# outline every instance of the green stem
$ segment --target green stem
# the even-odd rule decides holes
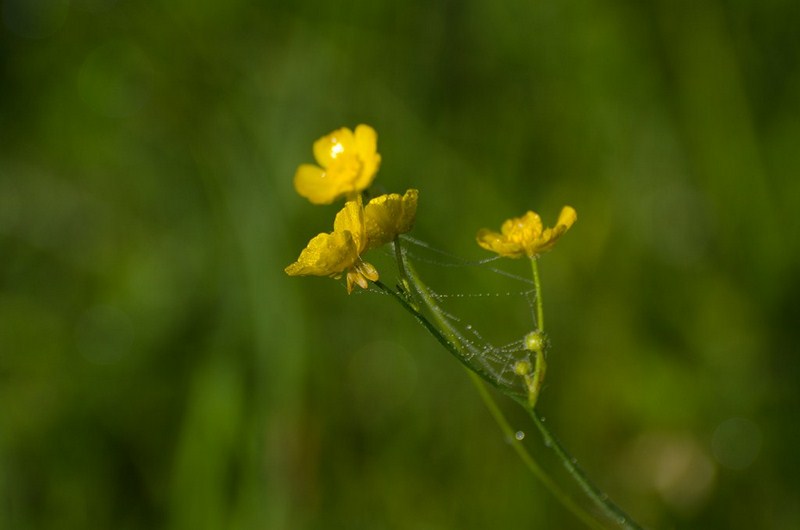
[[[545,425],[543,420],[531,409],[526,409],[543,438],[546,447],[551,448],[562,463],[567,471],[593,503],[608,517],[622,528],[629,530],[642,530],[640,526],[617,505],[589,479],[583,469],[577,464],[577,460],[572,457]]]
[[[536,307],[536,315],[537,327],[539,332],[544,332],[544,322],[543,309],[542,292],[537,258],[532,256],[531,262],[534,285],[534,292]]]
[[[555,483],[536,461],[521,441],[516,439],[515,433],[487,388],[485,383],[473,368],[464,363],[465,356],[458,346],[459,341],[457,333],[439,311],[432,296],[411,265],[407,264],[398,239],[394,243],[395,251],[402,282],[413,287],[415,292],[436,320],[438,327],[433,324],[404,298],[380,282],[374,282],[379,288],[393,296],[408,311],[449,351],[464,364],[471,379],[488,409],[510,443],[528,469],[532,472],[563,506],[590,528],[603,529],[604,527]]]
[[[430,334],[468,370],[473,372],[479,375],[491,383],[492,381],[491,377],[477,368],[467,364],[463,354],[455,342],[452,341],[443,334],[441,330],[434,325],[426,316],[422,314],[416,306],[411,304],[406,296],[388,287],[379,280],[372,283],[379,289],[393,298],[421,324]]]
[[[545,425],[536,413],[533,406],[528,406],[527,410],[533,421],[543,438],[546,446],[553,450],[568,472],[593,503],[608,517],[624,528],[632,530],[641,528],[632,519],[589,480],[586,474],[577,464],[577,460],[572,457]],[[544,333],[543,301],[540,276],[537,257],[532,257],[531,262],[536,301],[536,318],[539,333]],[[540,348],[537,352],[537,370],[542,352]],[[544,366],[544,361],[542,357],[542,366]]]
[[[534,285],[534,294],[536,306],[536,315],[535,315],[537,326],[536,335],[538,340],[534,341],[535,347],[533,348],[527,347],[533,351],[535,355],[535,361],[533,374],[526,378],[529,396],[528,403],[528,408],[534,411],[543,382],[546,370],[546,361],[544,355],[545,338],[544,333],[544,318],[543,311],[542,292],[537,257],[530,258]]]
[[[484,381],[472,368],[465,366],[467,372],[491,414],[514,449],[528,469],[533,473],[556,498],[561,504],[589,527],[598,530],[605,530],[604,526],[595,520],[590,514],[563,491],[547,474],[535,460],[521,441],[516,439],[515,433],[494,399],[489,392]],[[463,357],[456,343],[447,338],[438,327],[433,324],[410,304],[403,296],[396,291],[389,288],[380,281],[375,281],[374,284],[385,293],[393,297],[427,329],[436,339],[443,346],[460,361]],[[417,290],[425,300],[424,290]],[[417,287],[421,286],[416,282],[412,282]],[[450,333],[453,330],[446,326]]]
[[[481,378],[472,371],[466,370],[494,419],[515,451],[526,466],[556,498],[562,505],[580,520],[589,527],[598,530],[605,530],[604,526],[597,521],[561,489],[539,465],[533,458],[522,442],[516,438],[516,434],[513,430]]]
[[[396,238],[393,242],[394,251],[395,255],[395,259],[397,263],[400,275],[401,282],[403,283],[403,287],[407,290],[409,289],[408,280],[408,275],[405,266],[405,261],[403,258],[402,247],[401,247],[399,239]]]
[[[561,489],[537,463],[515,434],[496,402],[489,392],[483,379],[491,380],[464,361],[465,357],[459,346],[459,338],[457,333],[443,316],[429,291],[412,266],[406,262],[399,240],[395,240],[394,248],[402,283],[409,296],[417,295],[435,318],[439,327],[433,324],[406,298],[378,281],[373,283],[382,290],[391,295],[409,312],[452,354],[463,364],[491,414],[526,466],[565,507],[589,527],[596,529],[606,528]],[[531,405],[515,398],[527,411],[544,440],[545,446],[551,448],[566,470],[597,508],[617,525],[628,530],[641,530],[640,526],[590,481],[584,471],[550,431]],[[531,259],[536,301],[536,315],[538,331],[542,332],[544,323],[541,284],[537,260]],[[537,350],[537,365],[541,355],[543,363],[542,348]],[[413,285],[414,293],[409,290]]]

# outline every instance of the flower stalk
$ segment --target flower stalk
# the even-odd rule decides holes
[[[528,469],[554,496],[563,506],[590,528],[597,529],[607,528],[558,486],[538,463],[520,440],[516,439],[515,433],[486,386],[485,380],[505,392],[491,377],[465,362],[465,353],[458,334],[443,315],[427,287],[423,282],[412,265],[407,261],[398,237],[394,242],[395,256],[401,276],[401,284],[412,287],[407,293],[411,300],[380,282],[374,282],[377,287],[394,298],[432,334],[442,346],[464,364],[471,379],[492,416],[515,451]],[[592,502],[615,526],[628,530],[642,530],[638,524],[610,499],[608,495],[591,482],[577,462],[550,431],[535,410],[535,397],[523,401],[517,396],[508,394],[525,408],[543,439],[545,447],[550,448],[572,478]],[[538,342],[535,373],[544,368],[543,351],[541,336],[543,320],[543,306],[541,302],[541,284],[536,259],[531,259],[537,305]],[[432,323],[415,305],[418,299],[437,323]]]
[[[407,267],[412,273],[407,278],[408,282],[437,320],[439,326],[434,324],[408,301],[405,296],[379,281],[373,282],[379,289],[392,297],[433,335],[444,348],[465,365],[466,371],[490,413],[500,428],[506,439],[532,474],[545,486],[564,507],[589,527],[598,530],[606,529],[554,482],[554,481],[538,463],[522,442],[515,437],[515,433],[499,406],[487,388],[484,379],[493,382],[484,374],[480,374],[464,362],[464,352],[460,350],[455,332],[441,315],[427,289],[411,267]]]
[[[536,328],[523,338],[523,350],[514,352],[512,372],[494,370],[489,360],[452,326],[406,256],[399,237],[413,229],[417,210],[418,190],[409,188],[403,195],[395,193],[381,195],[365,202],[361,194],[366,194],[380,165],[381,157],[377,150],[377,134],[370,126],[362,124],[354,129],[340,128],[317,140],[312,148],[318,165],[302,164],[295,174],[294,185],[297,192],[314,204],[329,204],[344,197],[346,203],[335,218],[332,232],[319,234],[310,240],[295,262],[286,267],[285,272],[291,276],[325,276],[338,279],[345,275],[348,294],[356,285],[367,290],[370,283],[396,300],[432,334],[440,344],[463,364],[489,411],[525,465],[544,485],[562,505],[590,528],[604,529],[607,521],[598,519],[563,490],[544,470],[516,435],[486,386],[487,382],[525,408],[544,441],[595,507],[617,526],[630,530],[638,530],[639,526],[595,486],[546,426],[535,409],[546,373],[544,315],[538,257],[552,248],[577,220],[577,214],[571,206],[563,206],[555,226],[545,228],[538,214],[531,211],[502,223],[500,232],[484,229],[477,232],[476,241],[480,247],[507,258],[528,257],[533,275]],[[380,281],[377,269],[362,258],[364,253],[392,242],[399,275],[398,289],[391,289]]]

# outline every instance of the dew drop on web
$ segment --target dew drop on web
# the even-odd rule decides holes
[[[515,434],[515,439],[519,441],[523,440],[525,437],[525,433],[522,431],[517,431]]]

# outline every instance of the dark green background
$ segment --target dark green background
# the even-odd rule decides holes
[[[77,0],[3,0],[0,63],[0,528],[379,529],[582,528],[522,467],[457,363],[397,305],[378,295],[347,296],[341,283],[319,278],[288,278],[282,272],[312,235],[329,230],[337,206],[314,207],[295,194],[290,181],[297,164],[312,161],[312,140],[338,127],[369,123],[377,129],[383,162],[376,185],[386,191],[421,190],[415,236],[471,260],[487,256],[473,242],[476,231],[533,208],[551,223],[564,203],[576,207],[580,220],[542,264],[548,327],[553,345],[540,411],[596,482],[643,524],[653,528],[800,528],[798,301],[800,146],[800,4],[794,1],[517,1],[301,2]],[[433,287],[445,292],[502,291],[504,283],[478,284],[460,269],[434,270]],[[524,319],[502,305],[473,313],[480,328],[524,334]],[[501,401],[557,481],[570,485],[512,403]]]

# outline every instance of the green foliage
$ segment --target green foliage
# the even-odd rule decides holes
[[[653,528],[798,528],[800,368],[797,353],[800,171],[799,9],[796,2],[378,2],[162,2],[5,0],[0,47],[0,528],[365,528],[579,528],[579,524],[530,477],[500,435],[459,365],[400,308],[379,295],[346,295],[343,287],[327,279],[286,277],[283,272],[311,236],[328,229],[337,206],[312,208],[291,189],[295,166],[311,160],[311,141],[335,128],[369,122],[378,132],[383,161],[377,183],[389,190],[420,189],[415,237],[472,260],[486,257],[473,241],[476,230],[532,208],[551,220],[563,204],[573,204],[581,219],[541,266],[548,321],[548,376],[536,407],[597,482],[642,523]],[[481,290],[450,268],[428,284],[445,292]],[[489,330],[514,318],[491,310],[478,323]]]

